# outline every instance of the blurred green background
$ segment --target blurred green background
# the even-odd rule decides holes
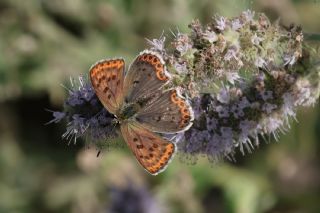
[[[320,1],[260,0],[256,1],[238,0],[161,0],[90,0],[0,0],[0,212],[143,212],[237,212],[241,213],[260,212],[320,212],[320,107],[319,103],[312,108],[299,109],[298,116],[299,123],[293,121],[291,130],[280,138],[280,142],[264,143],[252,154],[236,156],[237,162],[212,165],[205,159],[200,159],[197,164],[192,166],[180,162],[177,156],[166,171],[155,177],[147,174],[138,164],[126,147],[111,149],[96,157],[97,151],[93,148],[87,149],[81,141],[74,145],[60,139],[66,124],[43,125],[53,118],[45,109],[61,110],[66,92],[59,84],[67,84],[70,76],[76,77],[80,74],[87,72],[92,63],[102,58],[121,56],[128,61],[132,60],[137,53],[147,47],[145,38],[159,38],[163,31],[170,38],[170,29],[179,28],[180,32],[187,32],[187,26],[194,17],[206,23],[215,13],[228,16],[238,16],[242,10],[250,9],[260,12],[264,12],[273,20],[281,17],[282,22],[288,25],[293,22],[301,25],[305,32],[320,33]]]

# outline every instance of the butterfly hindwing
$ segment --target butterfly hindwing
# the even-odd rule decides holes
[[[124,139],[134,154],[140,164],[151,174],[156,175],[164,170],[170,161],[174,154],[176,149],[175,144],[162,138],[155,133],[151,132],[134,121],[126,121],[121,124],[121,131]]]
[[[167,83],[170,77],[166,70],[164,62],[160,56],[156,53],[149,51],[143,51],[134,61],[131,65],[125,77],[124,90],[125,98],[126,102],[135,102],[145,98],[152,94],[154,92],[158,91],[163,85]]]
[[[90,77],[92,85],[93,86],[98,97],[101,102],[106,108],[110,113],[115,114],[117,110],[119,110],[122,104],[123,100],[123,90],[124,74],[125,64],[123,59],[114,59],[112,60],[104,60],[100,61],[93,65],[90,69]]]

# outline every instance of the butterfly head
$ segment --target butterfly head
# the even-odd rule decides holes
[[[116,115],[115,117],[112,121],[112,125],[115,126],[119,125],[120,123],[120,121],[117,117]]]

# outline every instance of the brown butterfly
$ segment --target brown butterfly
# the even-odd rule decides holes
[[[92,84],[99,99],[107,110],[115,116],[120,125],[121,132],[124,139],[141,165],[151,174],[156,175],[160,172],[164,171],[176,151],[176,145],[170,141],[163,138],[156,133],[175,133],[187,130],[192,125],[193,117],[193,111],[189,104],[179,93],[177,89],[164,90],[163,86],[168,83],[171,77],[167,71],[165,64],[161,56],[154,52],[148,51],[144,51],[139,54],[125,73],[125,63],[123,59],[114,59],[98,61],[90,69],[90,77]]]

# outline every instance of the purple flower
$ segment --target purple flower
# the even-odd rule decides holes
[[[284,67],[285,65],[289,65],[291,66],[296,63],[297,59],[298,58],[294,55],[292,55],[286,54],[286,56],[285,54],[283,58],[284,62]]]
[[[244,109],[251,106],[251,105],[247,98],[245,97],[241,97],[237,104],[239,108],[243,110]]]
[[[264,122],[264,126],[265,132],[269,134],[269,133],[273,133],[274,132],[282,125],[283,125],[283,121],[281,119],[274,117],[267,117]]]
[[[211,43],[213,43],[217,41],[218,39],[218,38],[217,34],[213,31],[208,31],[208,30],[203,33],[203,38],[207,40]]]
[[[294,89],[295,103],[296,106],[300,105],[303,106],[308,106],[313,105],[317,102],[316,101],[317,98],[312,95],[312,86],[309,81],[305,80],[299,80],[301,81],[297,81],[295,91]]]
[[[216,28],[219,29],[221,31],[223,31],[226,27],[227,22],[226,24],[226,18],[221,16],[222,17],[216,18],[216,25],[217,23]]]
[[[237,81],[241,81],[242,79],[238,73],[236,72],[228,72],[224,75],[226,75],[226,78],[228,82],[234,85]]]
[[[226,133],[220,134],[208,134],[208,142],[205,150],[209,161],[215,163],[221,160],[225,157],[229,155],[233,151],[234,147],[232,136],[228,136],[226,131]]]
[[[46,110],[50,112],[51,112],[54,118],[50,121],[45,124],[49,124],[54,123],[59,123],[61,120],[65,118],[66,114],[66,113],[58,111]]]
[[[269,103],[264,103],[262,106],[262,110],[266,112],[267,114],[271,114],[275,108],[276,109],[277,109],[277,105]]]
[[[192,44],[190,39],[187,34],[184,34],[178,33],[176,37],[175,46],[176,50],[180,52],[181,55],[185,55],[188,51],[192,49]]]
[[[223,158],[231,158],[236,150],[251,152],[253,148],[259,144],[258,136],[271,135],[277,140],[280,132],[285,132],[289,122],[289,117],[294,117],[297,106],[308,106],[313,104],[317,101],[320,91],[320,76],[317,69],[310,69],[310,61],[319,58],[319,54],[312,53],[302,45],[303,37],[301,29],[297,27],[287,29],[277,24],[271,24],[269,20],[265,15],[261,14],[256,19],[253,11],[247,10],[237,17],[232,18],[216,17],[206,25],[202,25],[197,19],[190,24],[191,33],[177,33],[174,37],[171,45],[165,46],[165,36],[158,39],[148,40],[151,49],[161,54],[166,61],[168,70],[173,72],[173,79],[163,89],[178,87],[183,87],[186,97],[190,97],[194,114],[194,120],[191,128],[176,135],[164,135],[167,139],[177,143],[179,152],[194,163],[199,155],[206,156],[210,161],[215,162]],[[71,80],[72,86],[64,105],[64,112],[51,111],[54,118],[48,123],[57,123],[64,119],[68,121],[66,133],[62,136],[70,140],[82,137],[87,137],[94,141],[101,140],[116,136],[114,118],[101,104],[92,87],[84,78],[80,76],[78,84]],[[310,53],[302,57],[303,51]]]
[[[212,118],[206,117],[206,122],[207,130],[211,131],[215,131],[217,128],[217,120],[214,118]]]
[[[219,105],[219,106],[216,107],[215,111],[218,112],[220,118],[226,118],[230,116],[230,115],[229,111],[230,112],[228,108],[224,106]]]
[[[257,66],[259,68],[265,68],[267,64],[267,62],[261,57],[257,57],[254,63],[256,67]]]
[[[110,187],[109,191],[110,195],[110,201],[108,207],[107,206],[108,211],[106,212],[115,213],[121,212],[128,213],[126,212],[135,213],[147,213],[151,212],[158,213],[163,212],[154,196],[145,188],[136,184],[132,183],[130,180],[127,185],[123,187],[115,186]]]
[[[248,9],[247,11],[242,12],[243,17],[244,17],[246,22],[250,22],[253,21],[254,15],[255,17],[255,12]]]
[[[233,20],[231,24],[231,28],[236,31],[242,27],[243,26],[240,21],[239,19],[234,19],[236,20]]]
[[[202,101],[200,97],[195,97],[192,101],[192,106],[194,114],[194,116],[196,119],[200,117],[200,115],[205,111],[202,108],[201,101]]]
[[[257,36],[256,32],[251,38],[251,40],[252,44],[257,45],[259,45],[262,40],[263,42],[263,38]]]
[[[72,141],[76,142],[77,138],[81,137],[90,139],[93,142],[109,139],[117,136],[115,131],[114,116],[107,111],[102,105],[96,95],[94,90],[89,82],[81,75],[78,82],[72,79],[71,80],[71,88],[68,89],[69,96],[66,99],[64,106],[64,111],[60,112],[50,111],[53,113],[54,119],[47,123],[58,123],[63,119],[67,119],[67,125],[66,132],[61,136],[66,139],[70,142]]]
[[[295,104],[294,106],[294,98],[290,93],[286,92],[287,93],[284,93],[282,97],[283,99],[283,104],[282,109],[285,115],[288,116],[295,117],[296,114],[294,108]]]
[[[232,112],[234,117],[238,119],[239,118],[244,116],[244,113],[242,108],[238,106],[240,105],[236,104],[231,107],[231,112]]]
[[[240,128],[239,141],[243,143],[243,142],[247,142],[249,140],[253,130],[255,130],[257,126],[257,123],[253,121],[246,119],[247,120],[240,121],[239,128]]]
[[[151,46],[151,50],[158,52],[161,54],[165,53],[165,43],[166,37],[162,35],[161,35],[159,39],[153,39],[151,40],[147,39],[148,44]]]
[[[230,102],[230,94],[228,90],[228,88],[224,88],[222,89],[221,89],[217,96],[217,100],[221,103],[222,103],[226,104]]]
[[[197,157],[200,154],[207,154],[206,150],[205,152],[206,146],[204,142],[206,141],[209,134],[206,130],[202,131],[198,129],[192,128],[186,132],[183,133],[183,137],[181,137],[179,142],[177,144],[179,152],[183,154],[181,156],[180,154],[180,159],[185,162],[193,164],[196,163]]]
[[[272,99],[273,99],[273,92],[271,91],[264,91],[260,93],[263,100],[266,101]]]
[[[188,72],[187,65],[185,61],[180,63],[179,62],[175,62],[174,65],[173,65],[178,74],[187,74]]]
[[[233,59],[238,60],[237,54],[237,50],[235,48],[232,48],[228,49],[228,50],[226,54],[225,53],[224,59],[227,61],[229,61]]]
[[[220,129],[222,138],[224,138],[226,140],[231,140],[232,142],[233,138],[233,132],[231,127],[221,127]]]

